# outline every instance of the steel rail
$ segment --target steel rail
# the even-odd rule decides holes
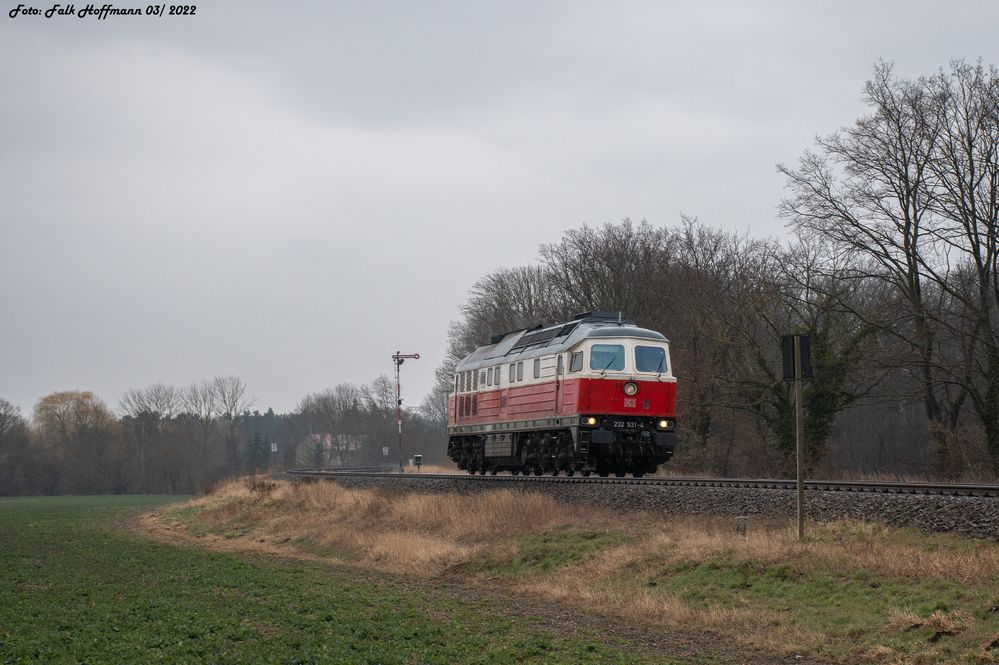
[[[284,472],[291,475],[303,477],[348,477],[391,478],[413,480],[470,480],[478,482],[549,483],[579,483],[726,488],[747,488],[795,490],[797,481],[783,479],[715,478],[612,478],[569,476],[476,475],[416,473],[391,473],[354,469],[297,469]],[[805,480],[804,485],[806,490],[866,493],[990,497],[999,497],[999,485],[954,483],[912,483],[876,481]]]

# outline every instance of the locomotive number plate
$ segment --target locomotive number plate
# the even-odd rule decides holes
[[[635,421],[613,421],[613,427],[616,429],[637,429],[642,428],[642,423]]]

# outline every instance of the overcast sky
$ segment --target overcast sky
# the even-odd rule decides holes
[[[205,2],[192,17],[8,17],[19,1],[3,0],[0,37],[0,395],[29,412],[38,398],[56,390],[92,390],[114,407],[124,391],[158,382],[181,385],[223,373],[242,376],[260,409],[291,410],[304,395],[344,382],[365,383],[393,369],[389,356],[398,349],[423,356],[403,367],[404,398],[414,407],[428,390],[445,349],[447,328],[474,281],[496,268],[532,262],[540,244],[554,242],[569,228],[634,218],[674,226],[682,212],[723,227],[762,236],[784,235],[775,211],[784,187],[774,163],[793,162],[814,140],[862,114],[862,87],[878,58],[894,61],[901,76],[929,75],[955,57],[999,64],[999,3],[989,2],[480,2]],[[147,6],[123,0],[117,8]]]

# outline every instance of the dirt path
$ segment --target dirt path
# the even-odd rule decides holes
[[[184,526],[168,522],[158,511],[130,516],[120,525],[127,530],[166,544],[300,562],[305,561],[341,570],[348,570],[362,580],[433,598],[450,599],[476,604],[480,610],[502,616],[516,615],[529,618],[533,626],[543,629],[554,635],[567,635],[586,638],[595,634],[623,642],[636,654],[648,655],[722,664],[748,664],[781,663],[818,664],[832,662],[808,655],[777,655],[737,644],[727,636],[707,631],[675,631],[663,626],[629,620],[538,597],[516,594],[501,588],[471,585],[459,579],[405,577],[367,569],[355,563],[294,551],[279,542],[221,537],[217,535],[194,536]]]

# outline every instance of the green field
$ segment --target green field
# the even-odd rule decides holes
[[[0,499],[0,663],[245,662],[305,663],[324,662],[392,663],[515,662],[672,662],[580,628],[570,638],[554,637],[536,616],[496,610],[488,601],[442,597],[346,568],[255,556],[223,554],[161,544],[141,538],[121,525],[131,513],[177,500],[163,497],[77,497]]]

